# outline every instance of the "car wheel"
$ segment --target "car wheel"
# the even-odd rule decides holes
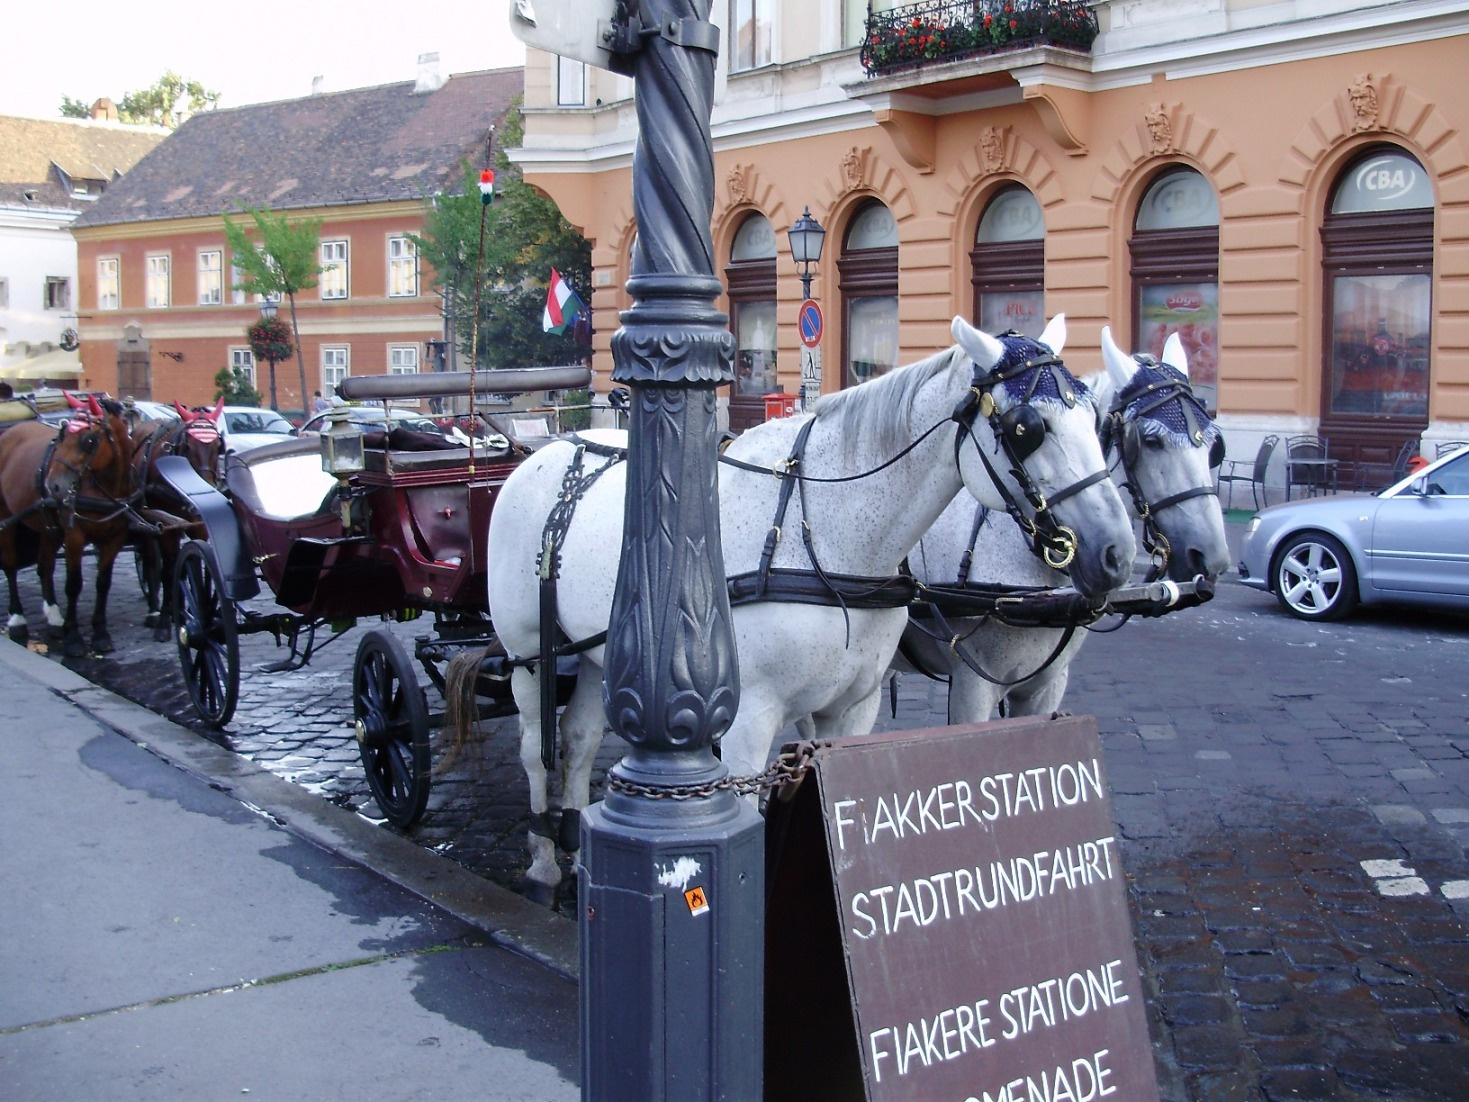
[[[1312,621],[1325,621],[1341,619],[1351,613],[1358,603],[1358,586],[1355,569],[1349,555],[1339,541],[1328,535],[1317,533],[1305,533],[1294,536],[1286,542],[1277,556],[1273,573],[1274,589],[1283,608],[1296,617]]]

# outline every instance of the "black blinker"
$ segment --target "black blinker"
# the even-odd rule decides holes
[[[1220,467],[1226,456],[1225,442],[1222,434],[1217,434],[1210,448],[1209,465],[1211,469]]]
[[[1040,413],[1027,403],[1012,407],[999,417],[1000,428],[1016,459],[1023,460],[1035,452],[1043,443],[1046,432],[1045,422]]]

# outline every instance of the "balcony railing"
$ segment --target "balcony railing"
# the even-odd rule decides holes
[[[867,75],[886,75],[934,62],[945,62],[1002,51],[1045,45],[1088,52],[1099,30],[1095,12],[1082,0],[929,0],[880,12],[869,11],[860,57]]]

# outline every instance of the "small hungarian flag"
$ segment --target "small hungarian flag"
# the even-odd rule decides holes
[[[586,311],[586,308],[570,284],[563,280],[558,271],[552,268],[546,304],[543,315],[543,331],[561,334],[576,321],[579,315]]]

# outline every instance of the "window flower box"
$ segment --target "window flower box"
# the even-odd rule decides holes
[[[885,75],[933,62],[947,62],[970,57],[1038,46],[1049,46],[1088,52],[1099,31],[1095,12],[1082,0],[930,0],[881,12],[869,11],[860,58],[868,75]]]

